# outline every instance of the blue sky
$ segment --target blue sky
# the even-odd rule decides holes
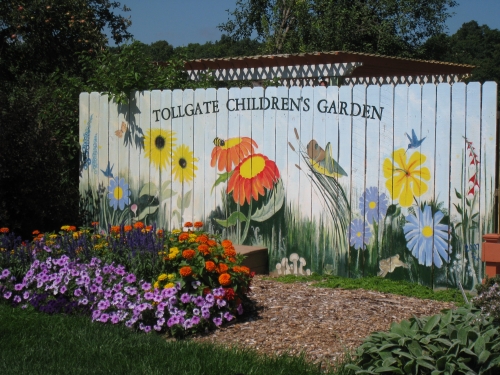
[[[217,25],[227,21],[228,17],[226,10],[235,8],[236,0],[122,0],[132,11],[124,14],[131,16],[132,22],[131,31],[135,39],[148,44],[160,40],[166,40],[175,47],[195,43],[203,44],[208,41],[217,41],[222,33],[217,29]],[[451,34],[457,31],[464,22],[475,20],[481,25],[485,24],[494,29],[500,29],[500,0],[458,0],[459,5],[452,9],[456,14],[448,20],[447,25]]]

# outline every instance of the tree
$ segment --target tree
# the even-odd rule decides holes
[[[440,34],[428,40],[424,46],[424,50],[421,57],[424,58],[457,63],[476,65],[476,66],[469,81],[478,81],[483,82],[489,80],[494,80],[500,83],[500,30],[496,29],[492,29],[485,25],[480,26],[476,21],[472,21],[463,24],[459,30],[453,35]]]
[[[84,54],[91,56],[106,47],[107,41],[103,28],[108,27],[115,42],[119,42],[131,36],[127,30],[130,20],[114,13],[121,3],[105,0],[39,0],[15,2],[0,0],[0,200],[0,226],[6,226],[27,237],[33,229],[52,230],[65,223],[78,224],[78,160],[79,154],[78,131],[78,96],[85,79],[85,72],[79,62],[79,55]]]
[[[232,17],[225,23],[218,26],[235,40],[256,35],[257,40],[265,42],[268,53],[290,53],[335,50],[346,50],[404,56],[412,56],[419,52],[426,39],[444,31],[446,19],[450,16],[448,9],[456,5],[455,0],[429,0],[425,2],[418,0],[238,0],[234,11],[228,13]]]

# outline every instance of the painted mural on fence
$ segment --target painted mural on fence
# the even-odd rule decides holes
[[[384,86],[263,88],[146,91],[132,93],[128,105],[118,105],[97,93],[82,93],[80,98],[81,184],[81,204],[91,221],[98,221],[103,229],[120,223],[131,224],[138,221],[164,228],[175,228],[187,221],[204,221],[207,230],[220,233],[237,243],[268,246],[272,273],[284,274],[328,273],[356,277],[375,275],[388,278],[405,279],[431,286],[454,286],[460,283],[470,289],[485,276],[479,254],[482,234],[493,231],[496,136],[496,83],[483,83],[469,83]]]

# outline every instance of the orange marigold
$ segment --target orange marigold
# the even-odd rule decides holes
[[[209,272],[213,272],[216,268],[215,263],[211,261],[206,261],[205,263],[205,267]]]
[[[163,229],[158,229],[157,232],[157,236],[161,238],[163,237],[164,233]]]
[[[120,233],[120,226],[111,226],[111,233],[117,234]]]
[[[99,224],[99,222],[95,221],[96,222],[92,222],[91,225],[92,226],[98,226]]]
[[[191,228],[189,227],[193,227],[193,226],[192,222],[186,222],[184,225],[184,227]]]
[[[221,274],[224,273],[228,270],[228,266],[224,263],[219,263],[217,272]]]
[[[139,221],[137,222],[133,225],[135,229],[143,229],[145,227],[144,223],[143,223]]]
[[[127,232],[128,232],[132,231],[133,227],[130,225],[125,225],[124,227],[124,231]]]
[[[194,226],[195,228],[199,228],[203,227],[203,223],[200,221],[196,221],[195,223],[194,221]]]
[[[208,245],[204,244],[200,244],[198,247],[198,251],[200,251],[203,255],[207,255],[211,253],[210,252]]]
[[[196,238],[196,242],[200,243],[204,243],[203,244],[208,242],[208,237],[205,235],[201,235]]]
[[[237,273],[241,272],[241,267],[239,266],[235,266],[231,268],[233,269],[232,270]]]
[[[226,239],[227,240],[223,240],[221,243],[222,247],[224,247],[224,248],[233,246],[232,242],[231,241]]]
[[[219,279],[219,283],[223,286],[227,286],[231,284],[231,276],[229,274],[225,273],[224,273],[220,275],[218,281]]]
[[[184,232],[180,234],[179,237],[179,241],[184,241],[188,239],[189,239],[189,234],[185,232]]]
[[[234,246],[230,246],[232,247],[228,247],[224,248],[224,254],[228,257],[232,257],[236,256],[236,249],[235,251]]]
[[[236,259],[234,257],[230,257],[228,258],[229,262],[234,263],[236,263]]]
[[[183,259],[184,258],[188,260],[191,259],[195,256],[195,251],[191,249],[187,249],[182,252]]]
[[[245,266],[241,266],[241,272],[245,273],[246,274],[250,274],[250,270],[249,268]]]
[[[182,277],[187,277],[191,275],[192,274],[192,270],[191,267],[187,266],[185,266],[180,268],[179,272]]]
[[[77,230],[78,229],[74,226],[69,226],[68,231],[69,231],[73,232]]]
[[[217,244],[218,243],[214,240],[208,240],[207,243],[207,245],[211,247],[215,247]]]
[[[41,231],[35,230],[32,232],[32,235],[36,235],[35,236],[41,233],[39,232]]]
[[[4,228],[0,228],[0,233],[7,233],[9,232],[9,228],[3,227]]]
[[[144,229],[148,232],[150,232],[153,228],[153,226],[151,225],[149,225]]]

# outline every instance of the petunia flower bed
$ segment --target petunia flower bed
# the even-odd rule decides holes
[[[169,333],[175,336],[181,336],[218,327],[242,314],[249,303],[247,293],[253,275],[247,267],[241,265],[243,257],[237,254],[231,241],[223,240],[202,230],[202,223],[186,223],[184,231],[178,230],[166,232],[138,222],[131,226],[114,226],[109,228],[109,233],[98,233],[92,228],[77,229],[66,225],[59,233],[41,234],[35,231],[33,241],[26,243],[4,230],[0,235],[0,299],[22,308],[30,306],[47,313],[80,313],[89,315],[93,321],[108,324],[122,324],[145,332],[156,331]]]

